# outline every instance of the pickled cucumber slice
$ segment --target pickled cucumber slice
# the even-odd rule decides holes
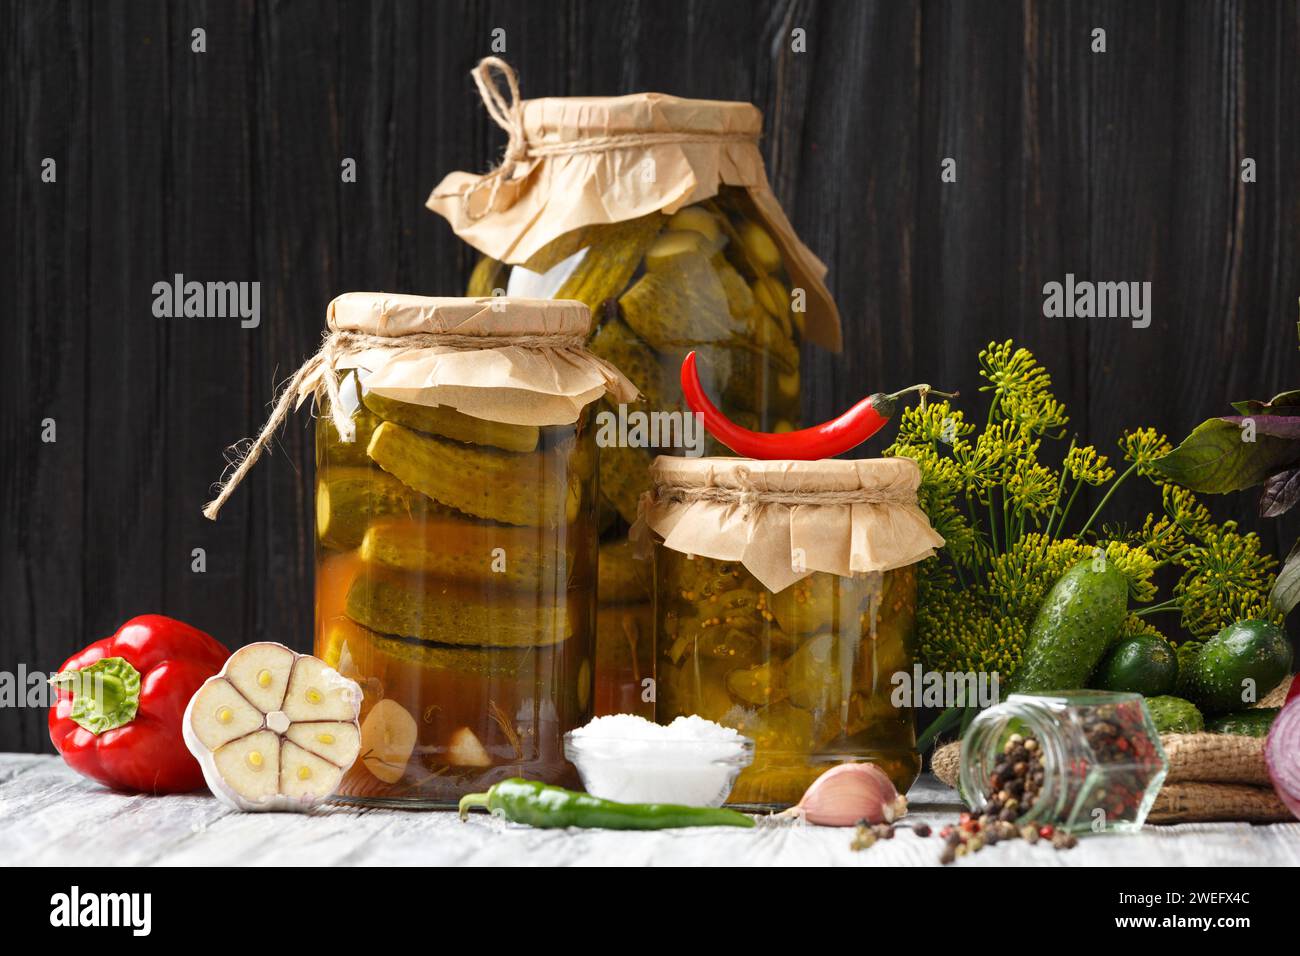
[[[478,592],[453,586],[431,587],[428,579],[393,573],[367,575],[354,583],[348,594],[347,613],[354,621],[382,634],[416,638],[446,645],[468,645],[521,648],[553,645],[568,639],[573,631],[566,603],[547,604],[535,599],[522,599],[518,601],[492,600]]]
[[[490,257],[484,256],[477,261],[472,273],[466,289],[466,296],[472,298],[485,298],[495,295],[498,288],[504,290],[506,284],[506,271],[503,263]]]
[[[365,562],[399,570],[427,573],[447,580],[498,583],[502,586],[534,590],[565,579],[569,555],[555,546],[551,537],[534,528],[481,524],[468,520],[436,517],[415,520],[391,519],[374,522],[367,530],[360,546],[360,556]]]
[[[542,452],[512,454],[465,444],[419,433],[387,420],[374,431],[367,453],[379,466],[409,487],[440,503],[466,513],[515,525],[552,526],[576,520],[581,500],[581,481],[562,467],[563,460]]]
[[[601,543],[599,550],[598,581],[598,596],[602,605],[646,602],[650,596],[650,561],[636,557],[630,541],[623,539],[615,542]]]
[[[381,419],[394,422],[424,433],[430,433],[461,442],[491,446],[514,452],[531,452],[537,448],[540,429],[534,425],[521,425],[491,421],[467,415],[450,406],[428,406],[400,401],[368,391],[363,397],[364,405]]]
[[[594,228],[589,238],[589,251],[554,297],[558,299],[571,299],[584,302],[594,313],[606,299],[618,297],[628,285],[661,227],[664,216],[656,212],[640,218]]]
[[[808,636],[827,629],[842,629],[856,633],[868,591],[863,580],[843,577],[827,573],[813,573],[782,590],[771,595],[769,602],[770,609],[784,632],[792,636]]]
[[[712,245],[701,233],[694,231],[678,231],[670,229],[660,234],[646,252],[645,257],[646,270],[661,271],[671,266],[674,259],[679,256],[691,256],[703,254],[710,254],[714,251]]]
[[[747,323],[762,309],[755,295],[755,291],[720,252],[711,261],[725,292],[730,313],[734,317]]]
[[[736,229],[741,245],[751,260],[765,272],[774,272],[782,267],[782,258],[778,247],[768,232],[754,221],[744,218],[737,224]]]
[[[658,351],[715,343],[747,334],[746,322],[731,317],[723,284],[704,253],[678,254],[654,271],[648,270],[619,300],[624,320],[640,337]]]
[[[358,468],[330,468],[318,478],[316,496],[317,532],[322,545],[341,550],[350,550],[360,544],[371,520],[394,516],[414,517],[428,514],[433,508],[427,497],[415,491],[388,473],[372,467]]]
[[[696,205],[683,208],[669,218],[667,226],[668,230],[685,231],[693,231],[701,235],[712,245],[716,245],[721,239],[721,227],[716,217],[703,206]]]

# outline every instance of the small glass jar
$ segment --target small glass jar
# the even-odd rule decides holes
[[[818,571],[773,594],[738,563],[690,556],[659,545],[655,553],[658,722],[693,714],[730,726],[755,741],[754,762],[740,773],[728,803],[755,808],[781,808],[793,805],[820,774],[838,763],[856,761],[876,763],[904,793],[920,773],[912,708],[894,706],[892,675],[910,671],[913,666],[916,580],[914,567],[844,576]]]
[[[1018,806],[1017,823],[1053,826],[1067,831],[1122,832],[1140,829],[1166,776],[1168,764],[1159,737],[1141,694],[1080,690],[1041,695],[1011,694],[1005,702],[985,710],[973,721],[961,744],[960,792],[971,810],[981,810],[994,785],[1006,785],[996,771],[1004,757],[1031,739],[1041,754],[1040,778],[1031,806]],[[1018,782],[1009,795],[1023,799]]]

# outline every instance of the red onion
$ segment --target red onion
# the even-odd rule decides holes
[[[1293,698],[1280,712],[1272,724],[1266,741],[1265,754],[1269,774],[1278,796],[1294,815],[1300,818],[1300,698]]]

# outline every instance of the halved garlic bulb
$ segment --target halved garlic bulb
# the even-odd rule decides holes
[[[243,647],[230,657],[220,673],[207,680],[191,699],[183,719],[183,735],[187,746],[199,762],[210,790],[223,802],[239,810],[306,810],[333,794],[360,750],[359,712],[362,694],[359,686],[317,658],[300,654],[278,643],[262,642]]]

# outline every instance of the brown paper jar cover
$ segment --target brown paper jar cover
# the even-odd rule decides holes
[[[909,565],[933,555],[944,543],[916,502],[921,475],[916,463],[904,458],[803,461],[764,461],[736,458],[685,458],[660,456],[651,467],[652,490],[643,498],[641,516],[632,534],[643,543],[651,530],[667,548],[686,554],[739,562],[767,589],[777,593],[816,570],[846,576],[862,572],[882,572]]]
[[[827,268],[798,237],[770,187],[758,143],[762,132],[762,113],[750,103],[689,99],[652,92],[612,97],[542,98],[518,102],[518,133],[523,141],[522,154],[493,190],[477,188],[496,173],[451,172],[433,190],[426,205],[447,219],[458,236],[486,255],[510,264],[522,264],[558,237],[581,227],[629,220],[658,211],[667,214],[716,196],[723,185],[744,188],[781,250],[793,283],[809,293],[805,335],[809,340],[837,352],[841,346],[840,317],[824,279]]]
[[[613,366],[585,349],[591,322],[589,310],[581,302],[493,297],[484,299],[421,296],[375,292],[349,292],[331,301],[326,315],[329,331],[393,339],[381,345],[356,344],[333,363],[336,369],[360,368],[366,371],[366,389],[396,400],[423,405],[449,405],[466,414],[505,423],[542,426],[573,423],[585,406],[608,393],[615,401],[633,401],[637,389]],[[319,379],[308,378],[299,390],[304,397],[315,392]],[[484,340],[481,348],[474,347],[476,337]],[[402,346],[403,338],[412,341],[409,348]],[[437,344],[445,336],[448,344]]]

